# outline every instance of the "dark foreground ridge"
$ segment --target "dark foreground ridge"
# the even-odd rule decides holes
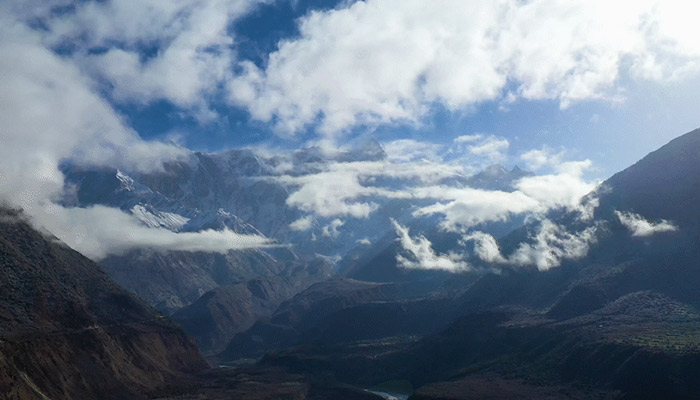
[[[53,238],[49,238],[30,227],[19,212],[0,208],[0,397],[12,399],[109,399],[142,398],[175,382],[187,374],[207,367],[193,341],[156,311],[118,286],[93,262]]]

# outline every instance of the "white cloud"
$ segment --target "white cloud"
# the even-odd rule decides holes
[[[517,249],[508,258],[508,262],[515,265],[534,265],[541,271],[547,270],[560,265],[563,259],[578,259],[584,257],[588,252],[589,246],[597,241],[596,235],[597,225],[591,226],[579,232],[572,233],[546,219],[541,222],[538,232],[533,238],[534,243],[521,243]]]
[[[598,184],[585,181],[582,177],[583,171],[593,165],[589,159],[584,161],[570,162],[561,163],[557,167],[557,173],[546,175],[526,177],[519,180],[514,185],[516,189],[531,198],[536,200],[545,208],[565,207],[571,210],[576,210],[581,208],[581,198],[595,189]]]
[[[445,254],[438,254],[433,250],[432,245],[428,239],[421,235],[414,239],[410,236],[408,228],[404,227],[392,220],[396,232],[399,237],[400,244],[406,255],[399,253],[396,257],[397,262],[400,267],[410,269],[443,270],[451,272],[458,272],[470,270],[470,266],[459,254],[452,252]]]
[[[514,252],[507,257],[502,254],[497,241],[493,236],[480,231],[475,231],[463,236],[461,243],[474,242],[474,255],[495,270],[504,266],[517,266],[521,267],[533,265],[542,271],[557,267],[565,260],[573,260],[582,258],[588,253],[590,246],[597,241],[596,233],[598,228],[597,223],[578,232],[573,233],[545,218],[540,223],[538,230],[528,241],[520,243]],[[408,259],[402,256],[397,257],[402,263],[408,263],[409,268],[440,269],[455,271],[474,268],[467,263],[467,255],[454,252],[450,252],[446,255],[437,255],[433,250],[430,242],[424,236],[420,236],[414,240],[409,236],[408,229],[394,223],[403,247],[413,258]]]
[[[491,2],[460,0],[440,0],[428,3],[420,0],[370,0],[351,3],[342,8],[311,13],[299,20],[299,37],[281,41],[263,70],[247,61],[240,64],[244,72],[229,83],[231,101],[246,107],[257,120],[275,121],[280,132],[292,133],[319,121],[319,131],[331,134],[361,124],[371,125],[400,122],[417,123],[430,109],[432,102],[438,102],[450,109],[464,108],[488,100],[555,99],[564,108],[576,102],[591,99],[620,100],[619,76],[630,76],[634,79],[671,80],[697,74],[700,69],[700,45],[694,39],[700,32],[692,16],[698,8],[682,0],[589,1],[585,0],[507,0]]]
[[[504,221],[513,215],[544,210],[541,204],[535,199],[519,191],[512,192],[496,191],[466,188],[432,187],[423,189],[415,189],[416,195],[426,198],[434,198],[452,201],[441,202],[428,206],[420,208],[413,213],[415,217],[437,214],[442,214],[444,218],[442,227],[451,231],[459,231],[483,222]]]
[[[92,91],[90,85],[73,65],[44,48],[37,33],[10,19],[3,19],[0,38],[0,50],[5,56],[0,59],[0,72],[4,78],[0,82],[0,112],[4,126],[0,133],[3,144],[0,148],[0,165],[6,181],[1,192],[12,199],[15,204],[27,208],[60,193],[63,183],[63,178],[57,167],[61,160],[69,158],[79,163],[108,165],[144,171],[161,168],[163,161],[177,158],[185,154],[185,150],[165,143],[143,141],[135,132],[124,125],[121,118],[108,104]]]
[[[391,190],[369,184],[373,178],[382,177],[405,180],[407,183],[417,185],[433,184],[448,177],[464,175],[464,170],[459,166],[427,162],[405,163],[395,163],[388,161],[379,162],[334,162],[317,167],[323,169],[317,173],[299,176],[282,175],[271,179],[296,188],[286,200],[287,205],[322,217],[349,216],[357,218],[366,218],[379,208],[379,204],[367,199],[372,196],[388,198],[413,198],[411,191]]]
[[[526,163],[526,168],[527,168],[533,171],[537,171],[546,166],[555,167],[562,163],[564,159],[564,152],[555,153],[553,150],[546,146],[541,149],[534,149],[524,153],[519,158]]]
[[[473,155],[486,158],[491,164],[502,162],[507,158],[504,153],[509,147],[509,140],[502,138],[490,137],[482,142],[468,147],[468,151]]]
[[[95,260],[99,260],[109,254],[120,254],[132,248],[150,248],[160,250],[199,251],[225,253],[231,250],[236,250],[265,247],[274,245],[269,239],[260,236],[239,234],[229,230],[218,231],[208,230],[197,232],[182,232],[176,233],[164,228],[155,228],[144,226],[140,220],[115,208],[100,206],[85,208],[65,208],[54,205],[46,205],[45,214],[34,221],[55,235],[72,248]]]
[[[202,121],[214,118],[215,114],[209,110],[208,98],[216,94],[218,87],[232,76],[235,58],[233,38],[228,34],[231,23],[265,0],[188,0],[170,1],[148,0],[134,2],[126,0],[112,0],[102,2],[92,1],[73,3],[73,10],[56,14],[48,20],[47,42],[53,45],[69,44],[74,50],[73,57],[91,76],[107,82],[114,99],[120,102],[133,102],[144,104],[163,99],[185,109],[191,109]],[[144,57],[143,48],[156,48],[151,56]],[[92,49],[106,49],[106,52],[91,53]]]
[[[553,208],[562,208],[588,215],[595,206],[590,201],[585,208],[581,203],[581,197],[593,190],[597,184],[586,182],[581,176],[586,168],[590,166],[590,161],[561,163],[556,174],[524,178],[514,183],[515,190],[509,191],[477,189],[454,184],[446,184],[448,178],[468,176],[464,167],[456,164],[421,162],[408,162],[396,163],[388,160],[379,162],[332,162],[316,165],[320,172],[298,176],[285,175],[273,178],[269,178],[293,188],[286,205],[323,217],[343,217],[366,218],[379,209],[384,199],[435,200],[433,205],[422,205],[413,212],[414,217],[443,214],[442,228],[458,232],[483,222],[504,221],[514,215],[531,214],[541,214]],[[388,186],[380,184],[383,177],[392,179],[393,184]]]
[[[360,184],[358,175],[352,171],[333,170],[299,178],[293,177],[285,177],[288,182],[301,184],[300,188],[289,196],[286,201],[287,206],[295,207],[308,212],[313,212],[317,215],[324,217],[343,215],[352,216],[356,218],[366,218],[379,207],[376,203],[356,201],[354,200],[369,193],[369,189]]]
[[[470,143],[475,142],[482,139],[484,135],[480,134],[474,134],[472,135],[463,135],[459,136],[452,141],[456,144]]]
[[[361,238],[363,239],[358,239],[357,242],[358,244],[366,246],[370,246],[372,244],[369,238]]]
[[[292,222],[289,226],[292,231],[306,231],[312,228],[313,222],[314,220],[312,216],[307,216],[300,218]]]
[[[328,237],[337,238],[340,234],[339,230],[338,229],[343,226],[345,222],[339,219],[334,219],[327,225],[323,227],[322,231],[322,235]]]
[[[630,212],[621,212],[616,210],[615,214],[620,221],[631,233],[635,237],[646,237],[657,233],[675,231],[679,228],[671,222],[666,220],[662,220],[657,223],[653,223],[647,220],[638,214]]]
[[[479,231],[475,231],[463,237],[463,241],[474,241],[474,254],[480,259],[489,263],[504,263],[508,261],[502,256],[500,248],[497,241],[492,235]]]
[[[453,140],[452,144],[447,151],[445,155],[446,159],[453,163],[458,163],[473,171],[478,171],[488,166],[503,163],[507,161],[508,157],[507,153],[511,143],[506,138],[494,135],[478,133],[479,134],[465,135],[459,136]]]

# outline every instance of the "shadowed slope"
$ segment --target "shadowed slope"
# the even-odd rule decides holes
[[[0,392],[7,398],[51,398],[74,399],[95,398],[108,399],[145,397],[145,394],[168,385],[188,372],[206,367],[194,343],[179,330],[154,310],[119,287],[94,263],[61,243],[34,230],[18,212],[0,209]]]

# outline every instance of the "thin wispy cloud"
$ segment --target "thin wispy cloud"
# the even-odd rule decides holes
[[[95,260],[99,260],[109,255],[119,255],[135,248],[147,248],[164,251],[171,250],[195,252],[204,252],[227,253],[228,251],[261,248],[275,246],[274,242],[264,237],[255,235],[243,235],[227,229],[218,231],[212,230],[205,230],[198,232],[174,232],[168,229],[149,227],[133,216],[111,207],[99,206],[84,208],[66,208],[53,205],[48,207],[46,214],[35,216],[35,222],[55,235],[68,245]]]
[[[557,152],[546,146],[540,149],[533,149],[522,154],[520,158],[525,164],[527,168],[534,171],[538,171],[544,167],[556,167],[564,162],[565,152],[563,151]]]
[[[619,220],[630,232],[633,237],[647,237],[659,233],[677,231],[678,227],[670,221],[664,220],[655,223],[646,219],[640,215],[632,212],[623,212],[616,210],[615,214]]]
[[[443,145],[410,139],[400,139],[384,143],[383,146],[387,154],[389,160],[395,162],[412,162],[425,160],[426,161],[437,161],[442,158],[438,155],[443,151]]]

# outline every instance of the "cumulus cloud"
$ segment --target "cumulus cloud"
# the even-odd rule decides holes
[[[432,247],[432,243],[423,235],[413,238],[409,235],[409,229],[392,220],[396,232],[399,237],[400,244],[404,252],[397,254],[396,259],[399,266],[403,268],[412,269],[441,270],[452,272],[460,272],[470,270],[470,265],[463,258],[463,256],[454,252],[450,252],[446,254],[437,254]]]
[[[72,49],[72,57],[92,76],[106,83],[116,101],[146,104],[156,100],[166,100],[182,108],[193,110],[198,118],[205,120],[213,118],[207,99],[216,94],[217,88],[232,76],[235,57],[232,38],[228,31],[232,22],[249,11],[254,5],[265,1],[247,0],[222,1],[218,0],[145,1],[111,0],[102,2],[92,1],[73,3],[71,8],[45,19],[48,30],[45,40],[54,47],[64,46]],[[150,49],[154,55],[143,56]]]
[[[551,209],[560,208],[579,212],[582,217],[589,217],[596,205],[594,200],[582,203],[582,197],[592,191],[598,184],[585,181],[581,175],[591,164],[590,160],[578,162],[568,162],[559,164],[557,173],[539,176],[525,177],[515,182],[513,191],[484,190],[471,188],[437,187],[418,188],[413,191],[416,198],[430,198],[442,200],[432,205],[419,208],[414,212],[414,216],[440,214],[444,216],[442,228],[452,231],[462,231],[483,222],[504,221],[514,215],[523,214],[542,214]]]
[[[183,157],[187,151],[174,145],[142,140],[95,90],[93,85],[69,58],[59,56],[46,47],[41,33],[31,29],[11,12],[0,6],[4,12],[0,15],[0,76],[0,118],[4,122],[0,134],[0,198],[13,207],[21,207],[36,225],[43,226],[70,245],[93,257],[100,257],[110,251],[120,251],[129,246],[173,247],[192,250],[248,247],[265,243],[265,238],[236,236],[230,233],[187,234],[147,228],[136,218],[120,211],[97,207],[87,210],[62,208],[53,203],[61,197],[64,181],[58,165],[65,160],[84,165],[103,165],[143,172],[161,169],[164,162]]]
[[[623,212],[615,210],[615,214],[620,221],[630,232],[633,237],[646,237],[657,233],[675,231],[679,228],[671,222],[666,220],[662,220],[657,223],[650,222],[638,214],[630,212]]]
[[[464,176],[464,170],[461,166],[430,162],[396,163],[388,161],[364,162],[333,162],[317,166],[321,171],[299,176],[285,175],[269,178],[295,188],[286,201],[287,205],[323,217],[349,216],[357,218],[366,218],[380,207],[377,203],[369,200],[370,195],[386,198],[412,198],[413,194],[409,191],[393,190],[371,184],[372,180],[381,177],[404,180],[417,185],[433,184],[449,177]]]
[[[358,218],[366,218],[374,211],[378,209],[378,204],[370,202],[354,201],[359,197],[368,194],[370,189],[360,184],[358,175],[350,171],[335,170],[297,178],[293,177],[284,177],[288,182],[301,184],[300,188],[289,196],[286,201],[287,205],[324,217],[346,215]]]
[[[589,247],[597,241],[597,223],[578,232],[573,233],[545,218],[540,223],[537,232],[530,237],[528,241],[519,244],[515,251],[507,257],[502,254],[495,238],[488,234],[478,231],[465,235],[462,240],[474,242],[474,254],[481,260],[491,264],[500,265],[526,266],[533,265],[542,271],[559,266],[563,260],[583,258],[588,252]]]
[[[48,199],[60,192],[63,184],[62,174],[58,170],[59,161],[67,158],[86,164],[103,164],[143,171],[161,168],[162,162],[184,155],[184,149],[171,145],[141,140],[137,134],[123,124],[120,116],[113,111],[110,105],[93,92],[90,85],[81,75],[78,69],[44,47],[38,34],[13,20],[3,19],[0,49],[5,56],[0,61],[0,70],[4,79],[0,82],[0,114],[3,120],[2,141],[0,161],[4,177],[3,194],[11,198],[12,202],[26,209],[40,201]]]
[[[522,178],[515,182],[513,191],[477,189],[459,183],[469,176],[464,166],[456,163],[420,162],[396,162],[387,160],[375,162],[333,162],[315,164],[316,172],[305,175],[285,175],[267,178],[291,187],[291,193],[286,201],[287,205],[323,218],[345,217],[366,218],[379,209],[385,200],[398,199],[415,201],[418,206],[412,213],[416,217],[443,215],[442,227],[447,230],[461,231],[484,222],[504,221],[515,215],[530,214],[541,214],[553,208],[562,208],[590,216],[595,206],[594,202],[581,203],[581,197],[595,189],[596,184],[585,181],[582,176],[585,169],[591,165],[590,161],[561,163],[554,174]],[[390,179],[390,184],[382,183],[383,178]],[[457,183],[451,182],[450,178],[458,178]]]
[[[292,133],[317,122],[320,131],[330,134],[358,125],[371,125],[400,122],[417,123],[437,102],[452,110],[492,100],[510,102],[520,99],[554,99],[564,108],[576,102],[591,99],[621,101],[620,75],[634,79],[671,80],[696,75],[700,69],[700,45],[693,39],[699,32],[687,2],[679,0],[643,0],[618,2],[577,0],[492,1],[441,0],[428,3],[418,0],[369,0],[350,3],[338,9],[312,12],[298,21],[299,36],[280,42],[263,69],[245,60],[238,65],[243,72],[230,81],[228,87],[231,101],[247,108],[254,118],[275,123],[281,132]]]
[[[372,244],[369,238],[361,238],[363,239],[358,239],[357,242],[358,244],[366,246],[370,246]]]

